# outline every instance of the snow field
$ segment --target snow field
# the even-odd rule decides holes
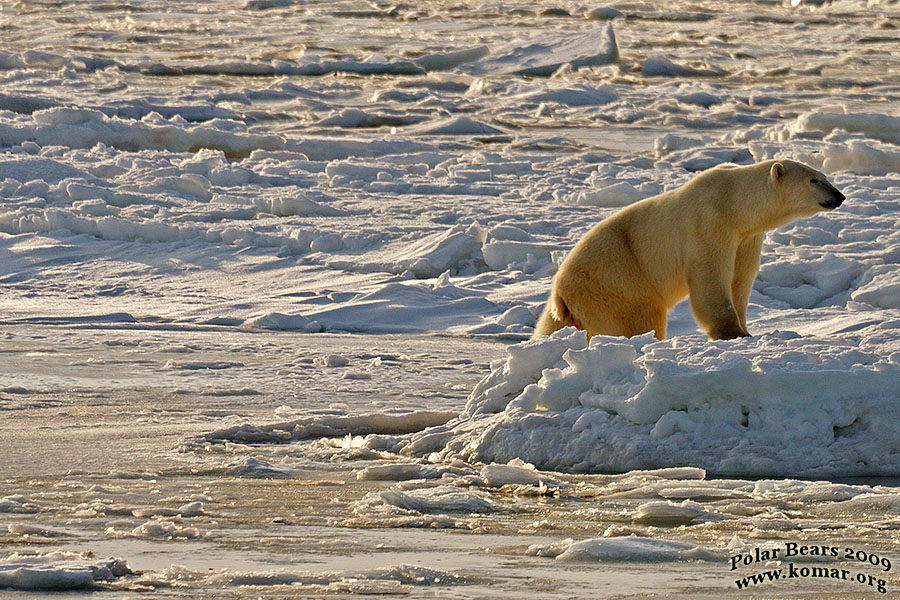
[[[483,596],[491,584],[507,596],[570,597],[589,587],[603,598],[634,582],[644,593],[669,593],[672,581],[691,581],[690,595],[723,598],[726,580],[693,582],[724,564],[728,555],[790,537],[812,543],[837,536],[876,553],[888,551],[900,469],[900,242],[898,220],[900,120],[893,2],[693,3],[536,6],[524,3],[438,2],[377,6],[351,1],[225,0],[208,3],[137,1],[56,6],[15,2],[0,20],[0,313],[3,354],[17,366],[0,374],[0,426],[16,421],[0,438],[20,440],[6,471],[0,486],[0,588],[18,590],[101,590],[207,597],[213,588],[224,594],[434,595],[433,586],[465,586],[453,594]],[[770,158],[795,158],[822,170],[849,198],[841,208],[769,232],[750,303],[750,339],[711,343],[697,333],[686,303],[674,309],[669,340],[594,338],[570,331],[527,342],[558,263],[590,226],[624,206],[681,185],[699,171],[727,161],[744,164]],[[884,481],[834,481],[854,476],[888,476]],[[363,570],[343,557],[373,561]]]

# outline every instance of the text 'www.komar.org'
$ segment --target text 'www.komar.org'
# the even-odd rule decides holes
[[[783,546],[762,549],[758,547],[751,552],[743,552],[729,557],[730,567],[733,572],[740,567],[775,561],[781,562],[779,567],[741,577],[735,580],[736,587],[741,590],[760,584],[811,579],[853,582],[868,586],[883,594],[887,592],[886,579],[859,570],[844,568],[840,566],[799,566],[790,561],[785,564],[785,560],[797,557],[801,560],[837,560],[856,563],[879,568],[881,572],[889,572],[892,567],[891,560],[884,556],[855,548],[816,544],[812,545],[786,541]]]

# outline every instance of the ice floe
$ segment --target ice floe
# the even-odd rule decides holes
[[[0,558],[0,589],[5,588],[26,591],[47,591],[92,590],[102,586],[102,582],[110,582],[131,573],[124,561],[118,558],[98,559],[71,552],[56,551],[43,554],[32,554],[16,553],[4,558]]]

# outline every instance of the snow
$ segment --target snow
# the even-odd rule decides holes
[[[551,75],[564,65],[569,65],[575,69],[582,67],[614,63],[618,58],[619,52],[612,25],[602,29],[598,29],[578,34],[562,34],[554,36],[544,36],[538,41],[531,43],[516,41],[493,51],[485,58],[471,65],[463,65],[468,71],[483,74],[506,74],[547,77]]]
[[[529,546],[527,554],[537,556],[553,556],[557,561],[572,562],[626,562],[631,561],[654,562],[678,561],[682,560],[713,561],[719,560],[716,555],[698,546],[661,539],[627,538],[598,538],[576,541],[569,539],[547,546]]]
[[[15,553],[0,559],[0,589],[5,588],[27,591],[48,591],[89,590],[96,589],[101,582],[111,581],[131,573],[124,561],[115,557],[101,560],[70,552],[51,552],[44,554],[21,554]]]
[[[724,597],[731,582],[694,564],[791,536],[802,542],[831,537],[878,554],[890,547],[900,470],[900,221],[900,119],[894,30],[896,3],[859,1],[564,4],[448,2],[381,4],[271,0],[180,2],[134,0],[128,3],[11,3],[0,15],[0,357],[0,515],[0,589],[111,589],[125,594],[166,587],[193,600],[245,586],[284,586],[306,595],[422,595],[413,586],[474,586],[449,595],[524,595],[555,600],[591,593]],[[712,343],[698,332],[686,302],[671,311],[668,340],[594,338],[571,331],[528,341],[564,254],[596,223],[635,201],[681,186],[699,171],[728,161],[746,164],[771,158],[796,159],[824,171],[848,199],[841,207],[767,233],[747,316],[751,339]],[[799,586],[784,592],[819,597],[821,588]]]
[[[406,491],[392,489],[382,492],[378,495],[384,503],[405,509],[422,513],[433,512],[473,512],[477,513],[498,510],[496,503],[488,496],[482,493],[449,486],[436,486],[438,487]]]
[[[896,403],[900,373],[899,353],[882,351],[868,339],[897,334],[893,323],[879,323],[845,334],[839,345],[831,339],[778,331],[739,341],[691,343],[690,337],[657,341],[649,334],[626,340],[596,335],[587,346],[584,333],[571,328],[512,348],[505,363],[492,365],[492,372],[472,391],[465,413],[441,428],[437,440],[429,429],[400,443],[415,455],[423,439],[429,439],[428,451],[470,460],[505,462],[516,457],[549,470],[611,472],[689,464],[719,474],[751,476],[893,474],[900,468],[895,441],[900,424]]]
[[[696,68],[689,66],[676,63],[664,56],[659,55],[655,55],[646,59],[641,68],[641,72],[644,76],[653,77],[687,77],[710,76],[720,76],[725,74],[720,69],[710,68]]]

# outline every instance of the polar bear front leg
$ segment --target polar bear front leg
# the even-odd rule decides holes
[[[732,287],[732,295],[734,308],[737,312],[741,325],[745,332],[748,331],[746,325],[746,313],[750,295],[759,267],[761,248],[765,234],[761,233],[754,236],[749,237],[742,241],[737,250]]]
[[[728,339],[749,336],[739,317],[732,298],[732,285],[736,252],[726,252],[713,256],[704,257],[688,268],[687,283],[692,311],[697,322],[708,334],[711,340]]]

